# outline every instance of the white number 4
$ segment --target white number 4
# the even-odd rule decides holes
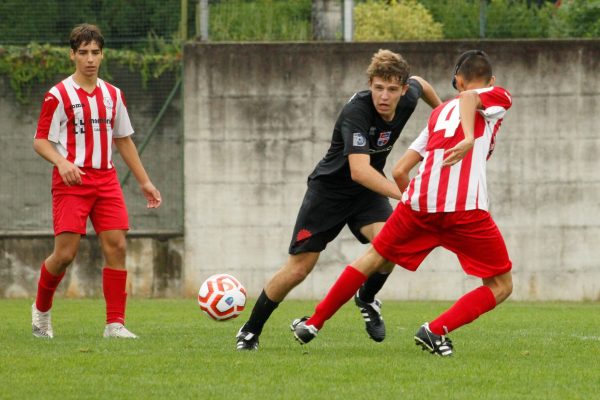
[[[458,127],[460,123],[459,103],[459,99],[454,99],[449,102],[445,106],[440,112],[437,118],[436,124],[434,129],[434,133],[437,133],[443,130],[444,132],[444,137],[451,137],[455,135],[455,132]]]

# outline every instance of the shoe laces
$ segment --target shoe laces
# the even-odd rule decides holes
[[[381,316],[381,303],[379,300],[375,299],[375,301],[371,303],[364,303],[365,305],[361,308],[361,312],[366,312],[372,320],[378,321],[378,320],[382,319]]]
[[[109,336],[115,337],[136,338],[138,337],[130,331],[122,324],[116,324],[108,327],[109,332]]]
[[[47,329],[50,322],[50,312],[42,312],[36,309],[35,309],[33,314],[34,316],[34,324],[39,328]]]

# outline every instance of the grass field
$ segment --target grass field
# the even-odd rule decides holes
[[[383,310],[389,336],[383,343],[376,343],[368,339],[357,309],[348,303],[309,345],[301,346],[294,341],[288,327],[292,318],[310,313],[315,302],[287,301],[276,310],[261,337],[259,352],[236,352],[234,337],[240,325],[249,316],[249,309],[237,320],[217,323],[202,315],[193,300],[129,300],[127,326],[141,338],[134,341],[102,339],[104,302],[100,300],[71,300],[60,298],[55,301],[53,312],[54,340],[34,339],[30,332],[30,300],[1,300],[0,355],[0,399],[183,399],[463,399],[600,399],[600,372],[596,363],[600,358],[600,305],[596,303],[509,303],[450,335],[455,345],[455,357],[444,359],[423,352],[415,346],[412,337],[421,323],[435,316],[450,304],[442,302],[385,302]]]

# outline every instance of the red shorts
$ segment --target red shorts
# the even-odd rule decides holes
[[[487,278],[505,273],[511,270],[512,264],[509,258],[505,243],[499,230],[488,212],[483,210],[476,210],[442,213],[429,213],[412,210],[409,206],[400,203],[381,231],[374,239],[372,244],[377,252],[385,258],[408,270],[415,271],[430,252],[438,246],[442,246],[456,254],[463,269],[467,274],[482,278]]]
[[[52,179],[52,198],[54,231],[55,235],[65,232],[72,232],[86,235],[87,218],[89,217],[96,233],[109,230],[128,230],[129,226],[127,210],[117,174],[115,169],[103,170],[88,168],[81,168],[85,173],[82,177],[82,185],[65,186],[56,168],[54,168]]]

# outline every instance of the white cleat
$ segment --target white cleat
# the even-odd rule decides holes
[[[116,338],[137,339],[138,336],[129,331],[123,324],[119,323],[111,323],[106,325],[103,335],[104,338]]]
[[[47,312],[42,312],[37,309],[34,302],[32,305],[32,330],[33,336],[41,338],[53,338],[53,331],[51,321],[51,313],[49,309]]]

